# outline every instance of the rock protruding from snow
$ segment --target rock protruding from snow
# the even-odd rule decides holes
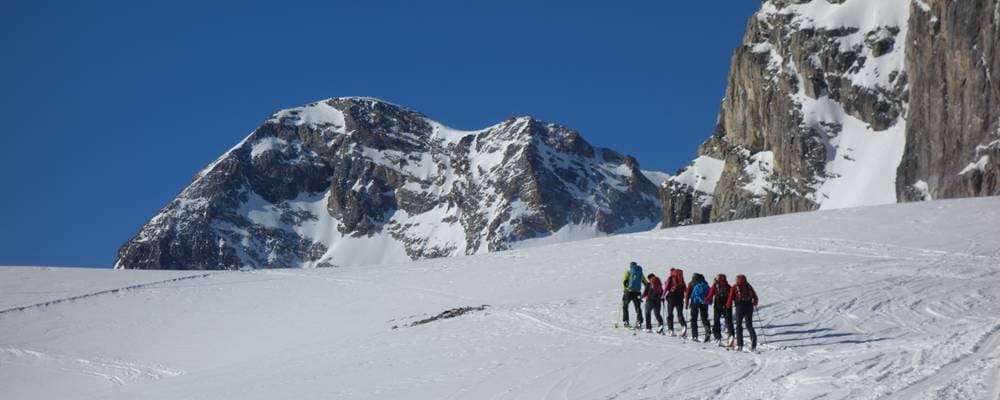
[[[446,127],[412,110],[370,98],[336,98],[276,112],[243,141],[207,168],[120,250],[116,267],[150,269],[229,269],[247,267],[308,267],[379,264],[414,259],[482,253],[507,249],[519,242],[574,239],[652,228],[659,220],[660,204],[656,186],[642,173],[636,160],[607,149],[591,147],[575,130],[525,117],[513,118],[479,131],[460,131]]]

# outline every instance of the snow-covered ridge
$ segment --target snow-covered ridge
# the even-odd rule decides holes
[[[669,180],[673,177],[671,174],[664,172],[648,170],[643,170],[642,173],[653,183],[659,187]]]
[[[345,125],[344,115],[341,111],[335,108],[326,101],[320,101],[304,106],[281,110],[272,115],[267,122],[274,122],[289,123],[295,125],[330,125],[335,129],[342,130]]]
[[[698,193],[713,194],[720,178],[722,174],[725,163],[721,160],[707,156],[700,156],[692,161],[690,165],[684,169],[677,175],[669,180],[675,182],[688,186]]]
[[[788,15],[793,16],[793,23],[802,28],[836,29],[843,28],[858,28],[863,31],[882,26],[895,26],[900,27],[906,25],[909,14],[910,2],[923,3],[918,0],[847,0],[841,3],[836,3],[825,0],[816,0],[804,2],[800,4],[787,4],[779,8],[773,0],[764,2],[757,16],[761,19],[767,19],[777,15]]]

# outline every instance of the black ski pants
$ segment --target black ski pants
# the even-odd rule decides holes
[[[753,316],[754,308],[751,303],[737,303],[735,306],[736,330],[737,346],[742,348],[744,344],[743,335],[743,325],[746,324],[750,336],[752,349],[756,349],[757,337],[753,325]]]
[[[668,328],[669,330],[673,331],[674,327],[673,323],[674,319],[674,311],[676,310],[677,317],[681,326],[686,327],[686,323],[684,319],[683,308],[683,303],[684,301],[683,294],[679,295],[668,295],[666,298],[667,307],[666,316]]]
[[[726,308],[725,305],[717,302],[713,306],[713,317],[714,323],[712,327],[715,339],[720,340],[722,339],[721,332],[721,324],[723,318],[726,325],[727,336],[732,337],[734,334],[733,317],[733,308]]]
[[[709,335],[711,327],[708,316],[708,307],[704,304],[691,304],[689,307],[691,311],[692,331],[691,338],[698,338],[698,323],[700,319],[705,329],[706,338]]]
[[[663,320],[661,310],[661,298],[651,296],[646,299],[645,304],[645,319],[646,329],[652,329],[652,322],[651,313],[656,319],[660,327],[664,326],[663,325]]]
[[[622,310],[623,320],[627,325],[629,322],[629,302],[634,304],[635,313],[639,324],[643,323],[643,318],[641,312],[640,297],[640,293],[637,292],[625,291],[622,300]]]

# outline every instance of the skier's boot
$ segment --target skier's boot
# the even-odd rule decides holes
[[[667,334],[672,337],[675,336],[676,336],[675,331],[671,329],[667,331]]]
[[[663,333],[664,335],[664,326],[662,325],[660,325],[657,330],[657,333],[662,335]]]
[[[680,335],[682,338],[686,338],[687,336],[688,328],[685,326],[682,331]]]

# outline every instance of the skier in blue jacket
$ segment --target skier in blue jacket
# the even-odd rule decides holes
[[[699,316],[705,329],[705,342],[711,341],[711,329],[708,316],[708,309],[706,301],[710,288],[703,275],[699,273],[694,273],[688,288],[688,296],[686,303],[687,307],[691,309],[692,334],[691,339],[699,342],[698,331]]]
[[[634,261],[630,263],[629,269],[625,273],[623,281],[623,286],[624,292],[622,300],[622,316],[625,327],[629,326],[629,314],[628,305],[633,302],[638,322],[635,327],[640,327],[643,323],[643,317],[641,311],[641,305],[640,298],[643,286],[648,285],[648,281],[643,272],[642,268]]]

